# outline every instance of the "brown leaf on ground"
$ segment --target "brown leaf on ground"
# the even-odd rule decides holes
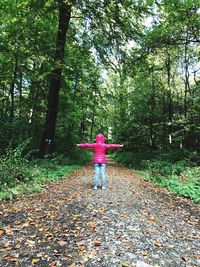
[[[9,201],[0,201],[0,266],[33,266],[62,267],[111,266],[123,266],[135,267],[136,261],[139,257],[147,262],[146,266],[153,266],[157,262],[163,262],[162,266],[181,266],[185,264],[192,266],[196,266],[200,257],[198,249],[199,239],[199,207],[188,200],[174,195],[152,183],[135,174],[134,171],[123,166],[107,164],[107,188],[104,192],[99,188],[94,192],[92,187],[94,170],[92,166],[87,165],[72,173],[66,179],[47,184],[42,192],[25,196]],[[83,170],[88,179],[81,179]]]
[[[16,262],[16,264],[19,260],[18,257],[10,255],[7,255],[3,257],[4,260],[12,262]]]
[[[122,241],[124,241],[126,239],[125,236],[122,235],[122,236],[117,237],[117,240]]]
[[[162,247],[163,245],[159,242],[161,241],[156,240],[154,242],[153,240],[153,245],[157,247]]]
[[[31,263],[33,264],[33,265],[38,263],[40,260],[39,258],[36,258],[32,259]]]
[[[6,236],[7,235],[13,235],[13,232],[9,224],[5,229]]]
[[[66,246],[67,244],[67,242],[61,240],[61,241],[58,242],[58,244],[62,247]]]
[[[188,262],[190,259],[190,257],[188,256],[183,256],[182,259],[186,262]]]
[[[195,257],[193,258],[200,259],[200,254],[196,254],[192,256]]]
[[[95,241],[94,244],[94,246],[98,247],[101,246],[101,242],[99,241]]]
[[[94,229],[96,228],[97,224],[95,221],[91,221],[93,222],[89,222],[88,225],[89,228]]]

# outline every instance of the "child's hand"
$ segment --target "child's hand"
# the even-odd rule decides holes
[[[123,147],[125,145],[120,145],[120,147]]]
[[[80,147],[80,144],[76,144],[76,146]]]

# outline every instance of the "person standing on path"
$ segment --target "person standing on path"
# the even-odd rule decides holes
[[[124,147],[122,146],[124,145],[116,144],[105,144],[105,139],[103,134],[98,134],[96,137],[96,143],[91,143],[77,144],[78,147],[83,148],[89,148],[93,149],[94,153],[93,161],[94,165],[94,190],[97,190],[98,184],[98,178],[100,175],[102,183],[102,187],[103,191],[105,188],[106,190],[105,166],[106,168],[106,158],[105,153],[107,149],[118,148]]]

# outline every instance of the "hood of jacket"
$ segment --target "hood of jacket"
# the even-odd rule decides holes
[[[96,137],[96,143],[104,143],[105,141],[104,135],[102,134],[98,134]]]

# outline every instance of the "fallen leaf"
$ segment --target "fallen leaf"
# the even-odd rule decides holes
[[[190,259],[190,257],[188,256],[183,256],[182,259],[186,262],[188,262]]]
[[[50,263],[50,267],[56,267],[56,262],[54,261]]]
[[[58,244],[62,247],[63,247],[68,244],[67,243],[67,242],[61,240],[61,241],[58,242]]]
[[[92,204],[90,204],[86,207],[90,210],[92,210],[94,208]]]
[[[121,252],[117,251],[115,253],[116,256],[120,256],[121,254]]]
[[[149,254],[147,252],[143,252],[142,254],[143,256],[147,256]]]
[[[74,221],[78,219],[78,215],[75,214],[75,216],[74,214],[72,220]]]
[[[200,254],[194,254],[193,257],[197,259],[200,259]]]
[[[94,245],[98,247],[99,246],[101,246],[101,242],[99,241],[95,241]]]
[[[9,224],[5,229],[6,236],[7,235],[12,235],[13,233],[13,232],[11,228]]]
[[[76,265],[77,264],[73,263],[69,265],[67,266],[69,267],[76,267]]]
[[[157,247],[161,247],[162,245],[159,241],[155,240],[154,242],[153,240],[153,245]]]
[[[101,207],[103,208],[99,208],[99,212],[102,213],[103,213],[105,212],[105,208]]]
[[[18,262],[18,258],[14,256],[8,255],[7,255],[3,257],[3,259],[9,261],[18,263],[16,262]]]
[[[0,231],[0,236],[2,236],[4,232],[1,228]]]
[[[97,251],[96,250],[92,250],[91,253],[93,255],[97,255]]]
[[[9,243],[11,242],[8,242],[4,244],[3,247],[3,248],[7,250],[11,250],[12,248],[11,244]]]
[[[124,241],[126,238],[122,235],[123,236],[119,236],[117,239],[121,241]]]
[[[33,258],[35,259],[32,259],[31,263],[32,261],[32,264],[36,264],[41,260],[37,258]]]
[[[95,221],[90,222],[88,223],[88,227],[94,229],[96,228],[97,224]]]
[[[81,251],[85,250],[85,247],[83,246],[78,246],[78,249]]]
[[[29,240],[27,240],[26,245],[27,243],[28,247],[35,247],[35,241]]]
[[[29,225],[35,225],[38,224],[34,221],[29,221]]]
[[[122,262],[121,265],[123,267],[129,267],[130,266],[128,262]]]

